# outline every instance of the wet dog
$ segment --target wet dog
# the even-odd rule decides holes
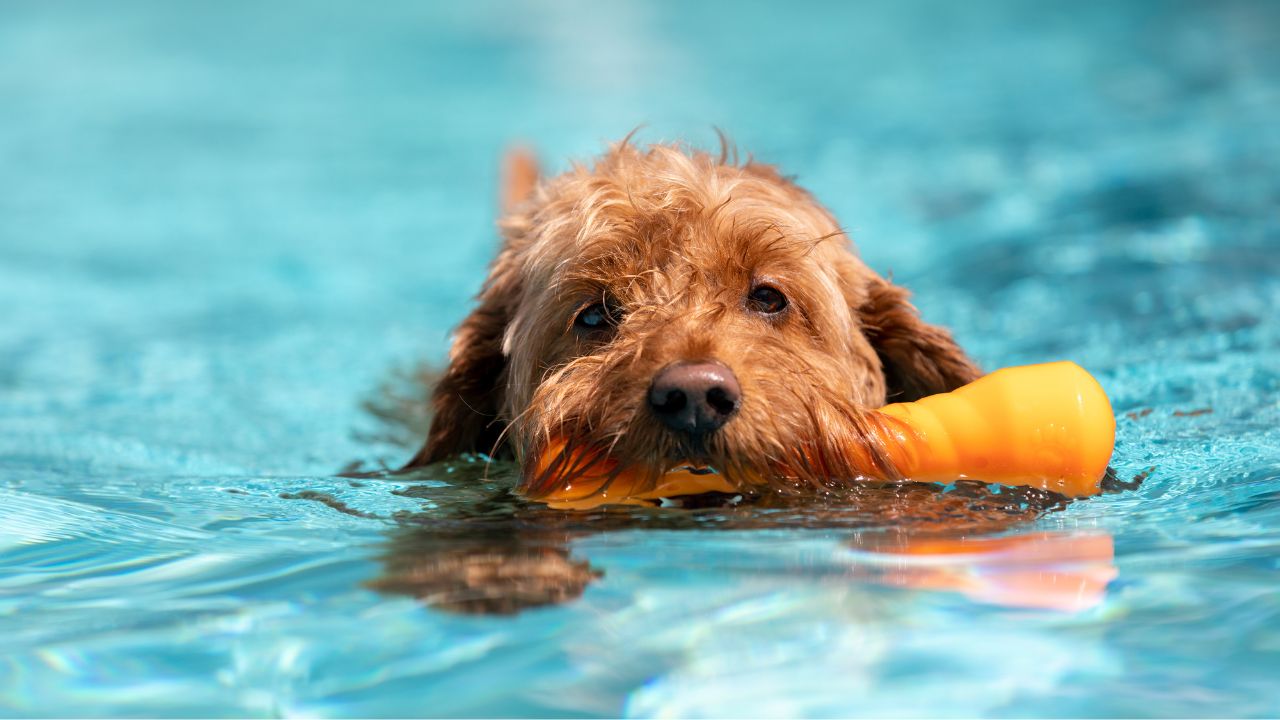
[[[409,468],[469,453],[514,457],[525,466],[525,484],[563,482],[565,478],[532,478],[529,469],[556,439],[569,441],[565,449],[594,448],[652,481],[682,464],[724,474],[730,481],[788,488],[823,487],[855,477],[868,440],[864,419],[868,409],[958,388],[981,374],[946,330],[921,320],[906,291],[864,265],[836,220],[807,192],[770,166],[668,144],[643,148],[623,140],[596,161],[540,181],[528,158],[518,157],[507,186],[509,210],[500,223],[504,241],[473,310],[456,331],[447,368],[434,390],[429,435]]]
[[[456,332],[447,368],[434,385],[429,436],[407,469],[470,454],[515,459],[523,466],[474,462],[449,465],[448,483],[409,488],[402,495],[431,499],[432,511],[403,519],[386,546],[382,575],[368,584],[383,592],[409,595],[443,611],[502,615],[575,600],[606,571],[575,550],[577,540],[599,533],[640,527],[672,530],[820,528],[848,534],[847,546],[864,555],[923,552],[936,544],[946,559],[952,541],[1003,532],[1066,505],[1067,499],[1052,492],[960,481],[946,491],[921,482],[851,483],[850,443],[865,442],[863,419],[871,408],[955,389],[981,374],[944,329],[925,323],[908,301],[908,292],[866,267],[835,220],[812,196],[769,166],[669,145],[640,148],[623,141],[590,165],[539,181],[530,156],[512,155],[504,195],[503,244],[473,310]],[[654,479],[677,464],[698,463],[754,487],[750,503],[708,501],[677,513],[636,508],[563,512],[509,493],[517,475],[528,489],[532,467],[555,439],[603,450]],[[1051,546],[1036,535],[1028,540],[1038,557],[1068,558],[1037,582],[1060,590],[1027,597],[987,597],[1000,604],[1055,607],[1099,594],[1081,594],[1081,577],[1110,577],[1109,551],[1081,556],[1074,537]],[[870,560],[850,565],[849,579],[946,589],[945,565],[918,577]],[[814,503],[805,493],[761,491],[840,487],[839,501]],[[794,458],[796,447],[809,449],[789,473],[777,473],[778,459]],[[406,407],[379,412],[395,421]],[[960,565],[976,556],[967,545]]]

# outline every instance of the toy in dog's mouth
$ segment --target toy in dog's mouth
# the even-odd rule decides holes
[[[544,502],[553,507],[568,509],[585,509],[609,504],[658,505],[668,498],[714,493],[737,493],[738,486],[715,468],[702,462],[687,460],[674,461],[667,470],[656,477],[637,468],[622,467],[604,451],[576,448],[562,438],[551,440],[518,487],[522,494]]]
[[[938,482],[968,479],[1041,488],[1073,497],[1097,494],[1114,448],[1115,421],[1110,404],[1098,381],[1073,362],[1060,362],[999,370],[957,390],[867,412],[870,440],[878,445],[875,455],[870,448],[848,448],[861,477]],[[714,493],[738,493],[742,485],[766,484],[765,475],[738,470],[733,478],[707,464],[689,459],[676,460],[655,478],[651,470],[623,466],[604,450],[577,446],[568,438],[553,438],[527,468],[518,490],[527,496],[561,508],[587,508],[610,504],[658,504],[665,498]],[[783,464],[768,471],[784,478],[791,474]],[[807,455],[801,448],[797,457],[803,462]]]
[[[714,468],[708,465],[683,464],[672,468],[667,471],[668,473],[675,472],[685,472],[694,475],[716,474],[718,471]]]

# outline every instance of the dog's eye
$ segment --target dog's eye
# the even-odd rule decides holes
[[[606,330],[614,327],[617,323],[621,313],[615,308],[611,308],[605,303],[594,303],[582,309],[575,318],[574,325],[576,329],[588,332]]]
[[[786,296],[780,291],[773,287],[766,285],[759,285],[751,290],[747,298],[747,304],[749,308],[757,312],[770,315],[779,313],[787,307],[788,303]]]

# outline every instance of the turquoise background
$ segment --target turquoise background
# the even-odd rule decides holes
[[[319,2],[4,2],[0,20],[0,713],[13,716],[158,715],[1274,716],[1280,713],[1280,322],[1280,3],[963,3]],[[1071,358],[1099,376],[1120,416],[1116,466],[1123,478],[1155,468],[1141,488],[1075,503],[1013,532],[1114,537],[1117,575],[1102,603],[1076,613],[1008,607],[953,591],[904,588],[868,577],[869,560],[849,549],[851,530],[762,514],[766,529],[714,531],[714,514],[691,524],[643,515],[569,539],[571,553],[605,574],[573,602],[511,616],[459,616],[367,588],[406,525],[432,528],[477,506],[472,468],[353,483],[334,474],[350,462],[400,464],[415,437],[367,411],[418,364],[439,361],[493,254],[498,158],[512,142],[532,143],[552,169],[592,155],[641,124],[640,141],[683,139],[713,147],[717,125],[759,160],[780,165],[836,213],[872,266],[911,288],[927,318],[948,325],[986,368]],[[358,515],[288,495],[310,491],[338,500]],[[991,569],[959,562],[951,571],[979,579]]]

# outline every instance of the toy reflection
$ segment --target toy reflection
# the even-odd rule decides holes
[[[977,602],[1001,606],[1077,613],[1100,605],[1105,600],[1108,584],[1119,575],[1114,563],[1113,537],[1103,532],[1085,533],[1040,533],[993,537],[905,537],[873,538],[864,545],[855,544],[855,575],[877,583],[913,589],[957,592]]]

